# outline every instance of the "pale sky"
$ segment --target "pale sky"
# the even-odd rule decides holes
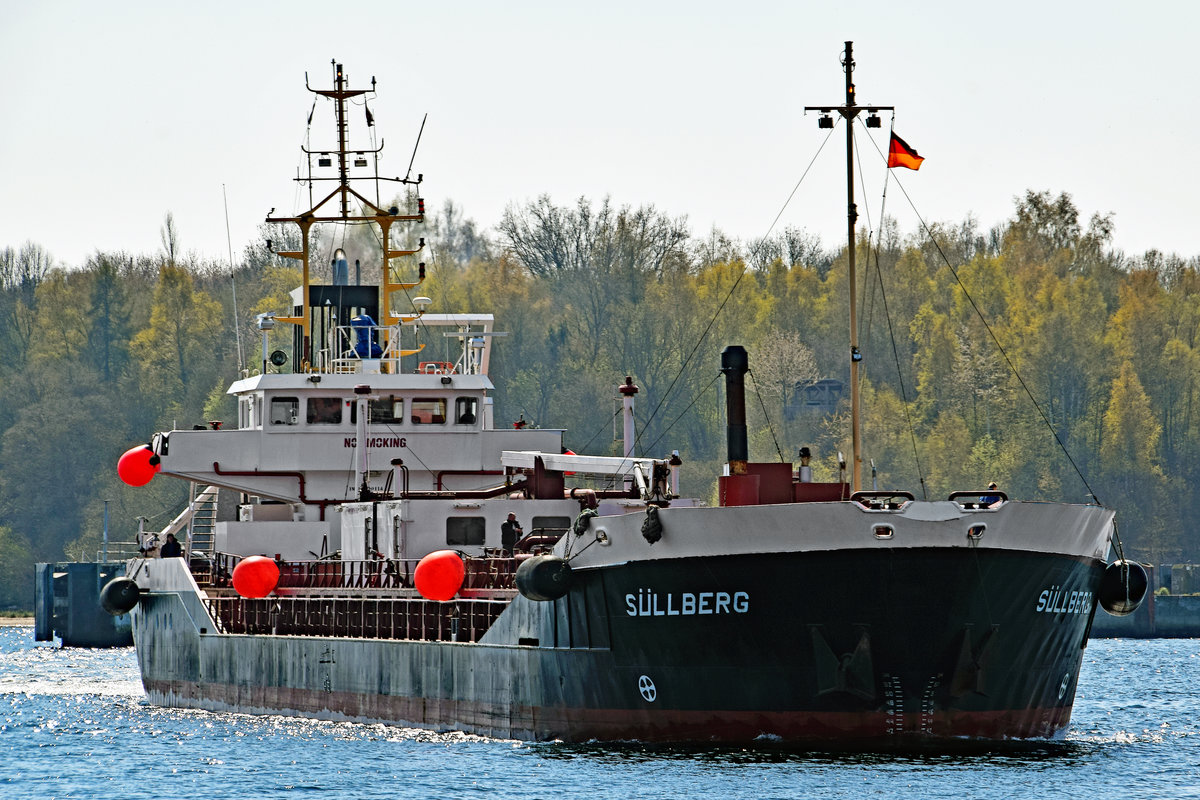
[[[859,102],[897,106],[896,131],[927,158],[920,172],[894,170],[926,220],[957,222],[972,213],[985,230],[1012,215],[1014,198],[1029,189],[1071,193],[1083,216],[1114,212],[1116,246],[1135,256],[1152,247],[1187,257],[1200,255],[1195,138],[1200,128],[1196,57],[1200,5],[1188,2],[856,2],[487,2],[108,2],[0,0],[0,247],[37,242],[65,265],[78,265],[95,250],[156,254],[164,215],[173,212],[182,250],[226,260],[225,189],[235,259],[270,209],[298,211],[294,178],[312,99],[303,85],[331,86],[330,60],[342,62],[355,87],[379,81],[372,109],[385,144],[383,173],[403,176],[423,114],[430,115],[414,169],[425,174],[423,192],[431,211],[449,197],[484,228],[494,226],[506,206],[546,193],[560,205],[584,196],[686,215],[694,236],[715,226],[744,240],[764,235],[825,137],[805,105],[839,104],[844,93],[839,57],[846,39],[854,40]],[[779,222],[818,233],[827,247],[839,245],[845,228],[843,135],[839,129]],[[862,142],[867,194],[859,197],[860,215],[878,219],[883,170],[870,143]],[[918,227],[912,211],[893,183],[886,206],[907,234]],[[330,135],[319,106],[313,137]]]

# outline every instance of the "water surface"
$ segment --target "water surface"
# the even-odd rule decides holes
[[[132,650],[65,650],[32,641],[32,627],[0,628],[0,798],[252,798],[545,798],[555,800],[591,795],[597,798],[955,798],[1069,797],[1090,800],[1200,797],[1200,640],[1096,640],[1087,649],[1071,727],[1064,741],[974,746],[952,752],[918,751],[882,753],[798,752],[767,741],[753,747],[533,744],[383,726],[161,709],[145,703]]]

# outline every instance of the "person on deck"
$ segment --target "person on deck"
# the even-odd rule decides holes
[[[167,533],[166,540],[160,549],[160,558],[182,557],[182,548],[180,544],[172,533]]]
[[[502,548],[508,553],[512,553],[516,544],[523,535],[523,529],[520,523],[516,519],[515,513],[509,512],[506,522],[502,523],[501,530],[501,538]]]

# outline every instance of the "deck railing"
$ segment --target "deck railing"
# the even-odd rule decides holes
[[[478,642],[508,605],[510,600],[480,599],[459,599],[443,603],[417,597],[399,598],[357,597],[277,597],[253,599],[236,597],[210,597],[206,603],[221,632],[229,634],[256,634],[428,641]]]
[[[413,579],[419,559],[316,560],[304,561],[275,560],[281,571],[276,595],[265,598],[247,598],[230,594],[233,571],[243,556],[218,552],[209,558],[195,558],[189,563],[198,585],[216,590],[205,601],[221,633],[342,637],[430,641],[477,642],[510,603],[515,591],[515,573],[520,563],[532,555],[528,552],[509,553],[489,548],[483,557],[464,557],[465,575],[459,597],[448,602],[430,601],[415,594]],[[563,532],[557,530],[527,537],[530,551],[548,549]]]
[[[413,578],[419,559],[371,559],[357,560],[277,561],[280,571],[278,589],[323,590],[397,590],[414,588]],[[529,555],[521,553],[511,557],[464,557],[466,571],[463,590],[513,589],[516,567]],[[191,568],[198,585],[220,589],[232,588],[232,572],[242,556],[218,552],[211,561],[193,560]]]
[[[323,590],[414,589],[413,578],[419,559],[374,558],[362,560],[325,559],[301,561],[276,560],[280,570],[278,588]],[[516,569],[522,561],[534,554],[549,551],[566,531],[558,528],[538,528],[518,543],[517,552],[511,554],[496,548],[485,548],[483,557],[464,556],[466,574],[463,589],[513,589]],[[233,569],[244,556],[216,551],[212,556],[194,553],[190,563],[195,580],[201,587],[231,588]]]

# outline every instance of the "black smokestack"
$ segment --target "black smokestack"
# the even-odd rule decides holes
[[[721,357],[721,369],[726,379],[727,415],[727,451],[731,474],[744,474],[748,457],[747,430],[746,424],[744,376],[748,369],[748,356],[744,346],[732,345],[723,349]]]

